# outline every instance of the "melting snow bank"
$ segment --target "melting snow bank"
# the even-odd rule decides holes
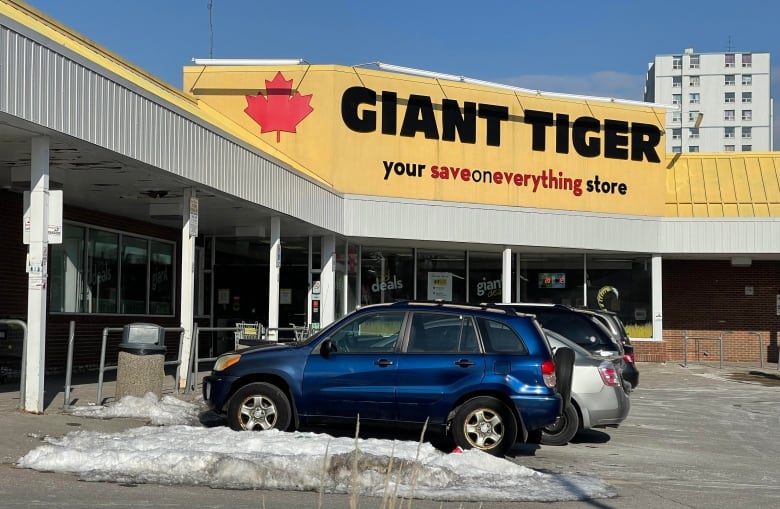
[[[355,440],[347,437],[338,438],[316,433],[286,433],[273,430],[258,433],[233,431],[225,427],[209,428],[175,425],[163,427],[139,427],[120,433],[76,431],[59,438],[47,437],[48,444],[33,450],[19,460],[17,467],[76,474],[83,480],[172,485],[203,485],[215,488],[240,489],[275,489],[349,494],[355,491],[364,496],[384,496],[451,501],[555,501],[613,497],[616,492],[603,480],[582,475],[541,473],[506,460],[473,450],[457,454],[446,454],[425,443],[372,439],[357,440],[358,462],[355,466]]]
[[[157,425],[190,424],[197,424],[199,420],[199,406],[192,403],[186,402],[165,394],[160,400],[154,393],[149,392],[142,398],[134,396],[124,396],[118,401],[102,406],[94,406],[72,407],[67,410],[69,414],[82,417],[99,418],[135,417],[148,419],[150,424]]]

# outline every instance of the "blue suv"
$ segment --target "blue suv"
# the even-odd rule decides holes
[[[375,423],[421,430],[426,423],[432,440],[442,439],[466,449],[477,448],[498,456],[506,453],[519,438],[526,440],[528,433],[554,423],[562,410],[562,396],[556,388],[556,368],[549,344],[533,316],[495,307],[423,302],[402,302],[364,307],[352,312],[303,342],[289,343],[270,342],[221,355],[203,385],[203,397],[212,409],[227,416],[228,425],[235,430],[291,430],[326,424],[340,424]]]

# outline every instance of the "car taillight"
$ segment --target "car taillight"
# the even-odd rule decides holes
[[[613,364],[609,362],[603,362],[599,367],[599,372],[602,379],[605,385],[610,386],[616,387],[620,386],[620,380],[619,375]]]
[[[544,384],[549,388],[555,388],[557,381],[556,372],[556,368],[555,363],[551,360],[544,360],[541,366],[541,368]]]
[[[627,362],[632,364],[635,363],[635,357],[634,353],[627,353],[623,355],[623,359]]]

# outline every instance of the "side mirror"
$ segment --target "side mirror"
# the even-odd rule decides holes
[[[330,339],[325,339],[320,345],[320,353],[323,358],[329,358],[332,352],[336,352],[336,348],[333,344]]]

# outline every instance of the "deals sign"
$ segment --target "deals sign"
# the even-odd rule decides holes
[[[638,215],[663,216],[665,197],[665,148],[663,126],[666,110],[648,105],[527,93],[506,89],[353,67],[300,65],[275,68],[261,67],[200,66],[184,68],[185,89],[255,137],[259,148],[282,154],[299,169],[346,193],[419,199]]]

